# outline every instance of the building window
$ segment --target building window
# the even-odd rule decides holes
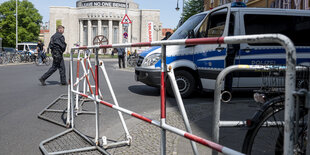
[[[107,38],[109,38],[109,32],[108,25],[108,21],[102,21],[102,28],[101,26],[102,31],[102,35],[103,35]]]
[[[87,21],[83,21],[83,45],[87,45],[88,44],[87,40],[88,42],[88,25]]]
[[[113,44],[118,43],[118,38],[119,34],[118,36],[119,32],[119,22],[117,21],[113,21],[113,34],[112,38],[113,42],[112,41]]]
[[[91,40],[93,44],[93,40],[98,34],[98,21],[92,21],[92,40]]]

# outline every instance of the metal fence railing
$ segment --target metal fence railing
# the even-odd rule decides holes
[[[69,93],[68,95],[71,100],[70,106],[71,112],[71,121],[72,127],[74,127],[73,114],[74,94],[90,99],[96,103],[96,136],[95,141],[98,146],[99,136],[98,105],[101,104],[144,121],[161,128],[161,154],[166,154],[166,132],[167,130],[190,140],[201,144],[221,153],[228,154],[242,154],[242,153],[218,144],[218,141],[213,142],[174,127],[170,125],[166,124],[166,80],[167,75],[166,52],[166,46],[173,45],[186,45],[209,44],[229,44],[252,43],[280,43],[285,49],[287,54],[286,79],[292,79],[290,80],[286,80],[285,107],[285,143],[284,141],[285,154],[293,154],[293,142],[291,138],[293,127],[292,117],[294,117],[293,111],[294,107],[293,105],[294,101],[292,90],[295,88],[295,75],[296,55],[296,51],[294,46],[290,39],[283,35],[279,34],[268,34],[264,35],[233,36],[226,37],[206,38],[190,39],[172,40],[138,43],[130,43],[120,44],[77,47],[71,48],[70,63],[70,79]],[[99,99],[99,68],[102,68],[104,65],[102,61],[99,61],[98,54],[98,49],[125,47],[141,47],[143,46],[161,46],[161,76],[160,99],[161,97],[160,105],[161,105],[160,109],[161,117],[160,121],[154,120],[151,119],[115,104],[115,105]],[[92,48],[95,52],[95,73],[94,77],[95,83],[95,90],[93,95],[87,95],[86,93],[78,91],[74,89],[73,76],[73,59],[72,55],[75,50],[91,50]],[[218,126],[220,113],[218,110],[220,109],[220,96],[221,87],[217,87],[215,91],[215,106],[213,127]],[[222,82],[222,77],[227,73],[221,72],[217,81],[217,86],[220,86]],[[247,66],[238,66],[241,68],[247,68]],[[214,139],[219,139],[215,136]],[[183,103],[180,100],[179,103]],[[216,133],[213,135],[219,135]],[[90,85],[89,89],[91,89]]]

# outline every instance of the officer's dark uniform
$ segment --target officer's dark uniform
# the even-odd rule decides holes
[[[62,85],[66,85],[67,84],[66,81],[65,66],[63,56],[63,52],[65,51],[66,47],[65,39],[63,35],[61,33],[57,32],[51,37],[51,38],[49,46],[52,52],[53,62],[52,67],[42,76],[40,81],[42,80],[44,81],[50,76],[58,69],[59,69],[60,77],[60,81]]]
[[[115,49],[118,53],[118,56],[119,68],[121,68],[121,64],[123,64],[123,68],[125,68],[125,59],[126,55],[125,50],[124,48],[117,48]]]

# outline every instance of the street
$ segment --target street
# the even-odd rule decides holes
[[[32,155],[41,154],[39,147],[40,142],[66,130],[65,128],[38,118],[37,115],[41,111],[59,96],[67,93],[67,87],[59,84],[59,74],[57,70],[46,82],[47,86],[41,86],[38,80],[41,75],[46,72],[50,66],[36,66],[33,64],[24,64],[22,65],[0,66],[0,135],[0,154],[27,154]],[[116,59],[108,61],[104,60],[106,68],[120,106],[155,120],[159,120],[160,98],[160,94],[159,89],[147,86],[134,80],[134,69],[118,69],[117,63]],[[148,124],[124,114],[125,119],[130,133],[133,138],[132,146],[128,147],[123,147],[106,150],[112,154],[159,154],[160,130],[152,125]],[[213,97],[213,93],[197,93],[193,98],[183,100],[188,113],[191,125],[193,129],[193,133],[207,139],[211,139]],[[241,93],[244,95],[237,95],[230,104],[223,103],[221,120],[243,120],[251,118],[257,108],[256,104],[252,102],[251,93]],[[111,141],[123,139],[124,132],[117,114],[115,110],[100,105],[100,136],[105,135]],[[220,135],[220,144],[241,151],[242,143],[246,129],[238,129],[226,128],[221,130]],[[192,154],[190,143],[186,140],[174,134],[168,133],[167,138],[167,154]],[[93,138],[95,135],[95,130],[94,115],[83,114],[76,117],[76,128],[89,137]],[[174,98],[169,97],[167,100],[167,123],[185,129],[176,103]],[[100,86],[105,102],[114,103],[103,77],[100,72]],[[210,150],[200,145],[198,147],[200,154],[211,154]],[[67,76],[68,79],[68,67],[69,61],[65,61]],[[91,101],[90,105],[84,105],[88,108],[93,108],[93,104]]]

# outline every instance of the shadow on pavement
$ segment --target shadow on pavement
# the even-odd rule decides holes
[[[130,91],[133,93],[141,95],[150,96],[158,96],[160,95],[160,91],[159,88],[156,88],[145,85],[131,85],[133,86],[129,86],[128,89]]]
[[[62,84],[58,81],[46,81],[46,85],[59,85]]]

